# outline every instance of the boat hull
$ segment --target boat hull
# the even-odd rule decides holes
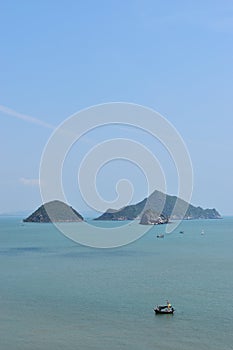
[[[164,309],[161,310],[157,308],[155,309],[154,310],[155,314],[173,314],[174,313],[174,309],[173,308],[169,310],[167,309],[164,310]]]

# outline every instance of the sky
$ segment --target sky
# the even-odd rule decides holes
[[[33,210],[41,204],[39,181],[40,161],[44,148],[55,128],[74,113],[94,105],[111,102],[129,102],[152,108],[166,118],[177,130],[187,146],[192,162],[194,178],[192,204],[217,209],[222,215],[233,215],[232,199],[233,195],[233,164],[232,160],[233,140],[233,98],[233,1],[199,1],[156,0],[132,1],[71,1],[15,1],[0,2],[0,138],[1,142],[0,213]],[[77,172],[84,155],[97,144],[116,137],[127,138],[140,142],[150,149],[158,159],[165,174],[168,194],[177,194],[177,176],[173,162],[160,143],[144,133],[132,128],[107,126],[90,132],[72,148],[65,161],[63,178],[67,201],[83,214],[88,213],[90,209],[80,196],[77,180]],[[102,167],[98,174],[97,183],[99,194],[111,201],[116,194],[115,187],[118,179],[129,178],[135,187],[131,202],[142,200],[146,196],[147,184],[142,171],[125,160],[116,160]]]

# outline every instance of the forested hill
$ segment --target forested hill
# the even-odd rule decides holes
[[[161,192],[156,190],[147,198],[140,202],[136,204],[127,206],[119,210],[109,209],[103,214],[94,220],[133,220],[136,218],[141,219],[143,215],[146,211],[150,210],[155,213],[171,220],[180,219],[218,219],[222,217],[216,209],[204,209],[199,206],[197,207],[194,206],[175,196],[167,195]],[[187,209],[185,212],[185,207]]]

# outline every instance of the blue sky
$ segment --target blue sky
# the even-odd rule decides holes
[[[232,136],[233,90],[233,1],[101,1],[22,1],[0,2],[0,97],[1,143],[0,212],[35,209],[41,202],[38,181],[41,154],[52,130],[70,115],[84,108],[97,104],[113,101],[123,101],[144,105],[154,109],[167,118],[181,134],[190,152],[194,173],[193,204],[205,207],[215,207],[223,214],[233,214],[231,199],[233,195],[233,165],[232,160],[233,140]],[[81,156],[94,144],[115,136],[135,138],[155,150],[163,165],[167,180],[169,193],[177,193],[173,164],[158,144],[153,148],[153,141],[144,134],[134,136],[134,131],[109,129],[93,132],[88,137],[89,142],[84,142],[73,149],[67,160],[67,169],[64,175],[69,202],[82,213],[88,210],[78,195],[73,195],[76,184],[74,178]],[[129,176],[135,184],[134,202],[145,197],[145,182],[140,171],[120,161],[118,165],[103,169],[99,181],[99,189],[103,196],[111,197],[118,176]]]

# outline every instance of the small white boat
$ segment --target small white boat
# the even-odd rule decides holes
[[[201,235],[204,235],[205,234],[203,229],[202,228]]]

